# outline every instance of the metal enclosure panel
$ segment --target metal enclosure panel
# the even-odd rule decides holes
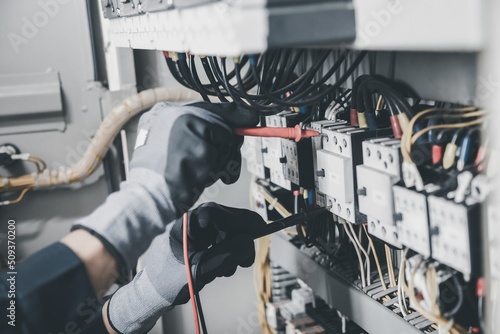
[[[43,158],[52,169],[73,164],[81,157],[102,119],[101,101],[106,98],[100,84],[94,83],[95,70],[85,1],[54,1],[55,5],[47,7],[47,2],[29,0],[25,1],[7,1],[2,3],[0,33],[0,38],[4,46],[0,55],[0,73],[7,75],[15,75],[25,73],[42,73],[49,70],[59,74],[62,90],[62,104],[66,126],[58,131],[2,135],[0,141],[15,143],[22,151],[35,154]],[[15,218],[18,223],[18,255],[20,259],[42,248],[48,244],[60,238],[69,231],[71,224],[80,217],[88,214],[97,206],[104,201],[107,195],[107,187],[100,167],[93,176],[84,182],[85,186],[77,190],[63,189],[52,189],[28,192],[21,203],[2,208],[2,216]],[[31,166],[27,166],[8,170],[0,170],[0,175],[19,175],[32,171]],[[11,198],[17,194],[10,194]]]
[[[479,77],[477,82],[471,79],[477,76],[477,53],[445,53],[403,52],[397,54],[395,60],[395,79],[404,81],[412,86],[420,96],[426,99],[431,99],[461,103],[466,104],[477,104],[482,94],[491,94],[491,89],[496,86],[496,81],[490,76],[485,76]]]
[[[358,49],[379,50],[415,50],[438,51],[450,50],[471,52],[480,50],[484,43],[483,24],[483,1],[471,0],[421,0],[417,1],[407,0],[354,0],[356,24],[356,40],[353,46]]]
[[[500,279],[500,256],[497,255],[500,254],[500,208],[490,204],[487,208],[488,236],[488,240],[489,246],[488,250],[489,260],[489,265],[490,275],[496,280]]]
[[[56,130],[63,131],[65,126],[63,114],[60,80],[57,73],[51,71],[43,73],[28,73],[5,75],[0,75],[0,105],[2,105],[2,109],[0,109],[0,134],[39,131]]]

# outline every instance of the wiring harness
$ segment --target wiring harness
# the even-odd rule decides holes
[[[309,54],[302,49],[296,50],[284,49],[280,50],[269,51],[261,55],[247,55],[233,58],[232,71],[228,71],[227,57],[198,56],[182,53],[164,52],[168,67],[174,78],[185,87],[196,90],[201,94],[205,101],[209,101],[210,96],[217,96],[222,103],[231,100],[243,107],[254,110],[264,114],[277,113],[288,107],[304,113],[314,105],[330,100],[357,68],[366,55],[366,52],[359,52],[347,68],[343,69],[342,65],[347,64],[347,51],[343,51],[333,56],[333,63],[326,72],[322,74],[323,68],[331,56],[333,50],[320,50],[311,61],[312,65],[307,67]],[[199,61],[209,83],[202,83],[199,76]],[[333,84],[326,83],[335,75],[339,75]],[[296,74],[299,67],[306,68],[301,75]]]
[[[30,154],[20,155],[20,160],[26,160],[35,164],[38,170],[34,173],[15,177],[1,178],[0,185],[0,192],[6,192],[21,191],[20,197],[16,200],[12,200],[5,204],[11,204],[19,202],[27,191],[31,189],[37,189],[65,185],[81,181],[93,173],[100,165],[112,142],[123,126],[134,116],[150,108],[158,102],[167,101],[173,102],[188,101],[199,99],[200,95],[194,91],[183,88],[175,87],[165,87],[146,90],[129,97],[112,109],[103,121],[82,158],[73,167],[62,167],[56,170],[49,170],[46,163],[42,159]]]

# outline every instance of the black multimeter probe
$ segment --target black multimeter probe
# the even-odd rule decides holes
[[[328,212],[328,208],[324,207],[313,209],[308,212],[302,210],[298,213],[282,219],[273,222],[268,224],[265,229],[253,235],[254,240],[262,237],[276,232],[295,225],[300,224],[310,219]]]

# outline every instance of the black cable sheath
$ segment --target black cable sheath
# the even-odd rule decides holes
[[[173,77],[182,85],[190,89],[193,89],[184,79],[179,72],[178,69],[171,58],[167,57],[165,57],[167,64],[167,66]]]
[[[462,289],[462,286],[459,281],[457,277],[457,276],[456,272],[452,277],[453,277],[453,281],[457,290],[457,294],[458,300],[455,306],[452,310],[443,313],[444,317],[449,319],[456,315],[460,309],[463,303],[464,297]]]
[[[190,70],[192,78],[192,79],[196,87],[198,92],[202,95],[203,100],[207,102],[211,102],[199,78],[196,67],[195,60],[194,56],[192,54],[190,57],[190,65],[191,63]]]
[[[202,64],[208,79],[215,93],[221,102],[228,102],[228,100],[224,97],[219,88],[219,84],[216,81],[207,59],[205,58],[207,57],[203,57],[202,59],[201,57]]]
[[[208,332],[202,307],[201,300],[199,294],[198,284],[199,272],[199,268],[201,268],[201,264],[204,262],[205,258],[208,253],[208,251],[204,251],[206,252],[202,253],[197,263],[193,266],[192,273],[192,277],[195,300],[198,313],[199,320],[201,324],[202,330],[204,334],[208,334]]]

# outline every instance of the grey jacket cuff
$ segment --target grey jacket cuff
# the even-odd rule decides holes
[[[107,241],[116,251],[119,255],[117,261],[123,262],[126,270],[130,270],[135,266],[139,256],[143,254],[157,235],[163,233],[167,224],[175,219],[175,210],[170,197],[170,193],[164,178],[156,173],[145,168],[135,168],[131,170],[129,180],[122,182],[119,191],[109,195],[105,203],[99,207],[90,215],[77,221],[71,230],[82,228],[93,232]],[[111,252],[116,258],[117,256]]]

